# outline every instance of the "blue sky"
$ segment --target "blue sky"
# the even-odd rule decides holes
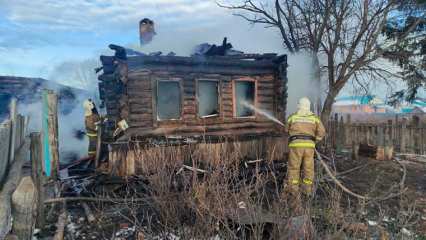
[[[111,0],[107,1],[95,0],[71,0],[65,1],[43,0],[0,0],[0,74],[22,76],[50,78],[55,66],[67,61],[78,61],[90,58],[97,58],[101,53],[105,53],[108,44],[113,43],[138,48],[138,23],[140,19],[147,17],[153,19],[156,24],[157,35],[152,43],[138,50],[148,52],[160,50],[164,52],[173,51],[181,55],[188,55],[195,45],[204,42],[220,43],[223,37],[227,36],[236,48],[251,52],[283,52],[278,34],[270,30],[249,25],[229,12],[217,6],[212,0]],[[65,79],[61,81],[67,83]]]
[[[35,77],[40,77],[52,80],[68,85],[84,88],[80,81],[76,81],[75,66],[89,62],[96,64],[100,54],[111,53],[107,48],[108,44],[112,43],[131,47],[143,52],[163,51],[165,53],[173,51],[179,55],[189,55],[195,45],[205,42],[220,44],[225,35],[236,49],[251,53],[260,53],[269,52],[284,53],[280,36],[276,31],[259,26],[253,26],[224,9],[217,6],[214,0],[45,0],[0,0],[0,75],[9,75]],[[303,83],[309,77],[299,73],[308,73],[310,69],[310,60],[303,56],[289,57],[289,69],[290,89],[300,89],[291,92],[298,96],[309,93]],[[142,47],[138,46],[138,21],[146,17],[155,21],[157,34],[152,43]],[[96,74],[89,77],[92,84],[96,84]],[[381,90],[382,95],[386,94]]]

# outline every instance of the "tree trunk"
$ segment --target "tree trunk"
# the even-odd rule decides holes
[[[324,125],[324,126],[328,131],[328,122],[330,115],[332,111],[332,106],[336,97],[338,93],[339,92],[330,87],[329,93],[328,91],[322,110],[321,115],[321,120]]]
[[[318,52],[313,52],[312,55],[312,60],[313,76],[313,80],[316,91],[317,89],[315,99],[313,99],[315,102],[315,107],[314,112],[315,110],[317,114],[320,114],[321,112],[322,103],[321,98],[321,78],[319,62],[318,56]]]

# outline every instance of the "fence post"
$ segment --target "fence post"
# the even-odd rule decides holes
[[[425,146],[426,142],[425,140],[426,138],[425,133],[426,135],[425,131],[426,127],[426,122],[423,122],[423,123],[421,127],[421,136],[420,134],[421,138],[421,143],[420,154],[425,154]]]
[[[17,100],[14,98],[13,97],[10,103],[10,111],[11,129],[10,140],[9,151],[8,166],[14,160],[15,154],[16,133],[17,127]]]
[[[337,139],[338,123],[338,114],[336,113],[334,114],[333,127],[333,149],[336,149],[337,147]]]
[[[30,153],[32,169],[32,178],[35,186],[37,190],[37,205],[36,226],[39,228],[43,228],[45,221],[45,208],[44,204],[45,196],[45,188],[46,178],[43,173],[43,159],[41,139],[41,134],[35,132],[30,134],[31,143],[30,148]]]
[[[366,131],[366,144],[370,144],[371,127],[367,125],[365,125]]]
[[[394,146],[393,141],[394,136],[393,135],[393,125],[392,120],[388,120],[387,126],[387,130],[385,144],[389,146]]]
[[[7,174],[6,170],[8,169],[9,160],[10,144],[10,140],[9,142],[11,131],[11,124],[9,120],[6,121],[0,124],[0,137],[1,141],[3,141],[0,145],[0,182],[2,182],[4,178]]]
[[[336,126],[336,150],[337,152],[341,152],[342,148],[345,143],[344,138],[345,134],[344,133],[344,127],[343,116],[340,117],[340,121],[337,115],[336,113],[336,121],[337,119]]]
[[[413,153],[420,153],[421,137],[422,137],[420,133],[421,130],[420,125],[420,120],[418,116],[413,116],[412,126],[413,130],[413,146],[414,150]]]
[[[351,117],[349,113],[346,117],[346,123],[344,124],[345,132],[344,141],[345,145],[350,146],[352,143],[353,142],[349,140],[352,139],[355,137],[355,134],[351,133]]]
[[[58,98],[56,94],[51,90],[45,90],[43,94],[43,141],[44,149],[45,167],[45,171],[46,175],[54,180],[58,179],[59,169],[59,162],[58,129],[58,108],[57,110],[58,102]]]
[[[400,152],[405,153],[406,151],[406,136],[407,124],[407,120],[408,119],[404,118],[402,120],[401,128],[400,145]]]
[[[379,122],[378,125],[376,127],[377,131],[376,140],[376,145],[380,146],[384,146],[384,137],[383,130],[384,130],[382,125]]]

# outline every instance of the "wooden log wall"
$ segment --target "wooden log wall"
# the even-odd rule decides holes
[[[222,125],[224,130],[231,128],[233,123],[237,129],[242,127],[236,124],[241,123],[252,122],[252,127],[256,127],[257,122],[260,128],[265,128],[273,129],[274,124],[259,114],[254,118],[235,118],[234,116],[233,81],[242,80],[250,80],[256,82],[257,101],[256,105],[261,108],[277,115],[282,116],[284,114],[278,114],[276,104],[278,100],[276,90],[281,87],[273,74],[262,75],[258,76],[247,76],[235,75],[227,76],[216,74],[202,74],[198,73],[186,74],[181,74],[173,72],[147,71],[143,72],[131,73],[129,75],[127,96],[130,104],[129,125],[135,128],[149,128],[179,126],[197,126],[216,125],[219,131]],[[158,121],[156,115],[156,86],[158,80],[177,80],[181,84],[182,100],[181,108],[181,120],[170,120]],[[198,116],[197,91],[197,80],[213,80],[218,81],[219,87],[219,115],[216,117],[202,118]]]
[[[244,160],[262,160],[269,161],[286,159],[287,147],[287,137],[265,137],[246,141],[236,141],[230,142],[226,141],[213,143],[202,143],[171,146],[165,146],[151,147],[144,144],[122,145],[115,147],[110,151],[108,169],[108,174],[119,176],[126,176],[142,174],[148,174],[158,170],[159,167],[165,167],[170,168],[174,166],[178,168],[185,164],[200,166],[222,166],[228,164],[239,164]]]
[[[350,147],[353,142],[357,144],[360,143],[385,146],[393,146],[395,151],[405,153],[426,154],[426,121],[421,119],[416,116],[412,116],[411,119],[403,118],[397,116],[393,119],[387,120],[386,122],[368,123],[352,122],[349,116],[346,117],[334,115],[329,122],[328,131],[328,135],[326,141],[326,145],[334,148],[345,147]]]
[[[176,58],[184,65],[172,65],[166,57],[149,60],[162,62],[161,64],[145,63],[143,58],[130,60],[127,62],[110,57],[101,56],[101,60],[104,68],[104,73],[99,77],[100,83],[100,97],[106,106],[109,117],[117,122],[125,119],[133,131],[128,131],[128,135],[141,135],[147,129],[158,129],[158,131],[150,131],[152,135],[162,135],[174,127],[176,131],[172,134],[206,134],[210,131],[217,135],[224,131],[230,134],[238,134],[242,130],[254,129],[253,133],[261,132],[261,133],[278,131],[275,124],[258,114],[253,118],[234,118],[234,81],[241,80],[256,81],[256,106],[272,113],[281,120],[285,119],[287,92],[286,61],[280,64],[275,65],[271,62],[267,61],[254,62],[250,61],[208,60],[222,66],[211,66],[207,65],[190,67],[184,64],[195,64],[198,60],[190,58]],[[181,87],[181,118],[177,120],[166,120],[158,121],[157,116],[157,106],[156,102],[157,84],[158,80],[175,80],[179,82]],[[219,82],[219,115],[214,117],[202,118],[198,116],[197,95],[197,80],[214,80]],[[259,69],[247,68],[247,64]],[[201,126],[210,126],[210,128],[201,128]],[[251,123],[248,125],[241,125],[241,123]],[[276,66],[275,71],[271,66]]]

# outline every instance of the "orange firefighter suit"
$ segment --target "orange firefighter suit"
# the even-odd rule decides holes
[[[307,195],[311,195],[313,190],[314,170],[314,161],[315,143],[321,140],[325,134],[325,130],[323,125],[318,117],[310,111],[299,111],[289,117],[287,123],[289,135],[289,154],[287,180],[288,186],[291,193],[299,193],[299,186],[301,186],[303,192]],[[301,170],[303,170],[303,177],[301,181]]]
[[[97,141],[97,125],[100,121],[100,117],[97,113],[97,111],[94,111],[95,107],[93,102],[90,100],[86,101],[85,101],[83,105],[85,110],[85,122],[86,134],[89,139],[88,154],[91,158],[92,157],[96,155]]]

